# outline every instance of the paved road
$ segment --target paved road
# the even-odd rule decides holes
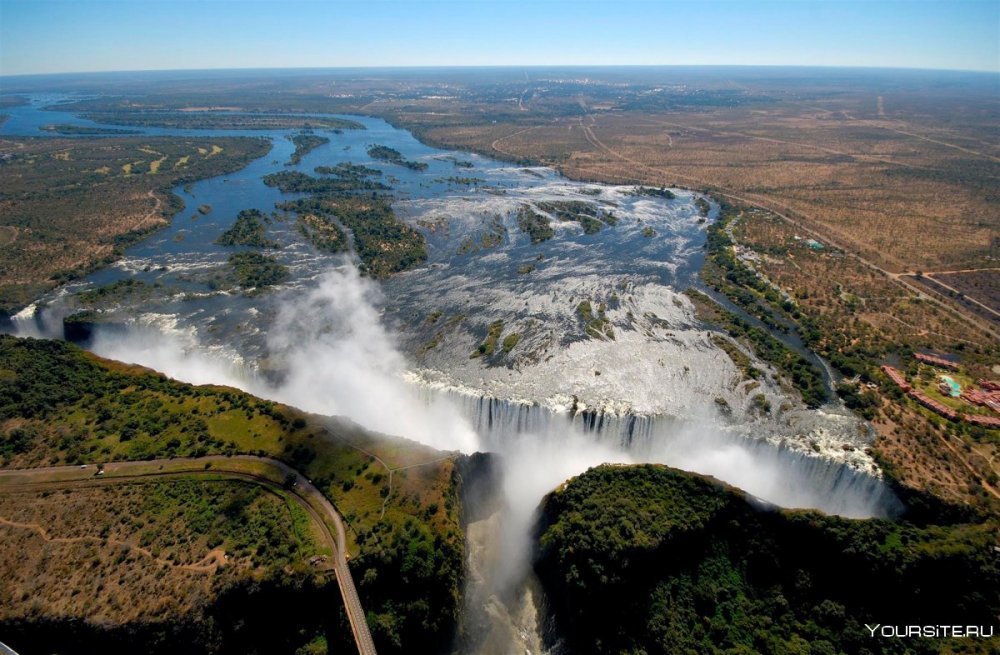
[[[294,469],[275,459],[250,456],[207,456],[209,457],[109,463],[104,466],[104,473],[98,477],[96,466],[67,466],[29,469],[12,469],[0,470],[0,492],[41,488],[112,484],[156,477],[170,477],[198,475],[248,480],[274,490],[289,491],[322,529],[326,540],[334,552],[336,578],[360,655],[375,655],[376,651],[346,558],[346,532],[340,515],[326,497]],[[286,483],[293,479],[296,483],[289,488]]]

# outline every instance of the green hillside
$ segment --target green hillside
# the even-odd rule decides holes
[[[864,625],[993,625],[1000,607],[1000,571],[996,554],[997,524],[919,526],[885,520],[849,520],[811,512],[765,509],[749,502],[744,495],[713,480],[654,464],[628,467],[602,466],[590,470],[547,497],[543,506],[536,568],[548,593],[558,623],[573,653],[684,654],[836,654],[994,652],[1000,641],[873,638]]]
[[[0,466],[11,468],[225,454],[254,454],[279,459],[296,468],[329,498],[346,519],[352,571],[380,653],[434,651],[450,643],[456,617],[464,546],[454,474],[454,459],[410,441],[372,435],[349,423],[311,415],[228,388],[182,384],[146,369],[103,360],[67,343],[0,336]],[[277,547],[258,560],[259,567],[294,578],[287,566],[290,553]],[[54,625],[79,631],[85,616],[48,616],[43,613],[30,616],[34,626]],[[9,618],[26,615],[18,601],[0,604],[0,634]],[[287,595],[292,608],[315,600],[315,594]],[[339,597],[334,584],[329,616],[339,616]],[[232,540],[255,544],[251,536],[233,533]],[[86,634],[94,637],[109,627],[105,624]],[[17,570],[1,571],[0,576],[18,574]],[[158,513],[154,504],[141,512]],[[310,553],[308,546],[301,547],[302,558]]]

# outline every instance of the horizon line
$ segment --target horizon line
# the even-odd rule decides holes
[[[200,73],[238,71],[326,71],[349,70],[457,70],[520,69],[567,69],[688,68],[732,68],[753,69],[757,68],[786,69],[827,69],[940,72],[985,74],[1000,75],[1000,69],[973,69],[931,68],[912,66],[869,66],[834,64],[616,64],[591,64],[510,64],[448,65],[439,64],[328,66],[301,66],[202,68],[167,68],[70,71],[0,74],[0,79],[39,77],[66,75],[89,75],[139,73]]]

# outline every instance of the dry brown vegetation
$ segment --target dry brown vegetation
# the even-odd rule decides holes
[[[220,138],[204,139],[118,138],[93,140],[71,139],[0,139],[0,299],[0,311],[10,312],[26,304],[44,290],[115,258],[121,248],[165,224],[182,206],[180,199],[169,191],[177,184],[234,171],[267,152],[271,145],[260,139]]]
[[[986,347],[993,343],[991,335],[970,325],[959,315],[923,299],[886,276],[837,250],[828,248],[816,251],[809,248],[803,235],[797,232],[795,227],[766,212],[756,212],[737,224],[734,234],[739,242],[758,252],[760,258],[756,267],[772,281],[793,295],[802,306],[820,313],[837,313],[850,325],[867,330],[876,329],[882,342],[930,350],[953,347],[957,344]],[[988,375],[988,370],[981,370],[982,375]]]
[[[500,125],[432,128],[426,134],[434,140],[483,151],[493,150],[506,157],[550,162],[572,177],[620,182],[642,182],[724,190],[779,211],[792,213],[826,236],[896,272],[988,266],[1000,256],[1000,217],[995,190],[1000,184],[1000,146],[977,142],[973,134],[959,128],[935,129],[902,121],[863,117],[812,107],[791,106],[782,108],[725,110],[702,112],[592,114],[582,118],[563,118],[534,127]]]
[[[138,367],[98,358],[64,342],[0,336],[0,466],[19,468],[85,464],[94,472],[95,464],[168,458],[247,453],[280,459],[313,484],[344,515],[350,565],[365,611],[373,617],[372,631],[380,652],[413,652],[408,644],[448,639],[457,606],[463,549],[454,455],[401,439],[371,434],[349,422],[309,415],[223,387],[191,387]],[[51,514],[37,519],[0,508],[0,517],[24,523],[38,523],[52,535],[73,537],[92,534],[145,547],[153,557],[184,566],[210,567],[209,555],[221,548],[230,558],[230,569],[250,558],[251,584],[237,585],[239,592],[207,606],[207,612],[230,612],[216,623],[195,620],[192,629],[220,627],[223,619],[236,621],[243,636],[256,629],[246,619],[268,594],[294,593],[279,610],[282,635],[297,632],[300,618],[330,620],[340,601],[313,602],[298,586],[323,595],[331,588],[329,581],[312,585],[311,566],[301,576],[289,575],[307,562],[310,550],[301,507],[286,505],[293,526],[283,528],[278,506],[254,496],[231,503],[219,490],[174,496],[179,480],[142,488],[140,507],[117,506],[115,498],[81,504],[72,515],[78,523],[66,528]],[[33,635],[51,621],[76,624],[88,614],[55,615],[56,605],[38,608],[37,615],[4,617],[0,602],[0,625],[6,633],[19,623]],[[22,571],[15,555],[7,561],[9,577],[28,581],[52,568],[43,583],[58,587],[63,554],[55,553]],[[257,563],[264,562],[270,575],[257,585]],[[82,555],[73,550],[64,555],[76,567]],[[115,620],[110,627],[149,628]],[[233,646],[224,652],[248,653],[253,649]],[[162,464],[149,464],[149,472],[160,474]],[[205,475],[213,475],[211,462],[206,462]],[[87,469],[70,469],[89,478]],[[255,652],[291,652],[295,651],[259,649]],[[255,597],[254,588],[271,590]]]
[[[924,278],[930,279],[947,294],[956,296],[984,317],[990,320],[1000,319],[1000,267],[988,270],[975,270],[943,273],[925,274]]]
[[[758,254],[753,267],[793,296],[804,313],[819,317],[820,326],[849,335],[851,345],[897,361],[905,368],[913,361],[905,354],[912,350],[959,353],[966,371],[972,378],[996,376],[992,367],[1000,362],[1000,354],[991,335],[971,326],[959,316],[924,299],[854,259],[828,249],[814,252],[801,238],[797,240],[794,227],[767,212],[746,213],[733,231],[737,240]],[[1000,498],[991,495],[982,484],[996,488],[1000,465],[1000,439],[984,430],[965,431],[892,393],[892,388],[882,388],[893,397],[883,397],[873,424],[879,436],[875,452],[901,484],[952,502],[996,506]]]
[[[248,483],[232,481],[198,481],[191,479],[166,482],[132,483],[101,487],[80,487],[49,491],[8,491],[0,495],[0,592],[6,600],[2,618],[5,622],[36,617],[86,617],[90,623],[149,623],[181,618],[187,619],[211,603],[220,590],[240,579],[261,575],[270,567],[304,570],[320,539],[312,533],[304,514],[286,499]],[[268,550],[270,534],[296,547],[282,556]]]
[[[905,487],[922,491],[951,503],[990,507],[995,513],[1000,507],[1000,502],[995,493],[998,464],[997,460],[1000,450],[996,442],[977,442],[961,436],[945,421],[934,418],[920,408],[901,400],[892,401],[886,400],[873,423],[878,433],[877,451],[881,462],[891,471],[894,478]],[[986,481],[989,487],[983,486],[980,481]]]
[[[991,313],[971,301],[997,311],[1000,250],[1000,142],[997,133],[997,99],[928,88],[869,94],[867,87],[809,88],[808,83],[795,96],[776,86],[762,91],[771,97],[739,106],[678,107],[673,110],[602,110],[586,88],[576,98],[578,110],[549,111],[529,102],[524,113],[496,112],[491,121],[482,120],[473,107],[441,102],[434,113],[410,104],[380,109],[433,143],[477,151],[514,161],[549,164],[576,179],[632,184],[669,185],[710,190],[743,207],[755,206],[773,211],[748,212],[739,223],[733,238],[758,253],[754,268],[791,295],[819,329],[839,338],[819,340],[852,360],[875,362],[872,357],[905,357],[912,348],[957,353],[971,376],[996,377],[998,324]],[[994,433],[951,426],[912,404],[884,399],[875,417],[878,456],[902,484],[951,502],[994,506],[1000,445]],[[931,289],[916,280],[919,271],[955,289]],[[823,242],[825,249],[813,252],[805,243],[809,237]]]

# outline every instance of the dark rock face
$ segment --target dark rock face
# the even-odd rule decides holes
[[[459,479],[462,512],[461,519],[463,527],[473,522],[487,518],[499,509],[502,502],[502,461],[497,454],[476,452],[471,455],[463,455],[457,459],[455,471]]]
[[[90,311],[83,311],[62,318],[63,332],[63,338],[68,341],[85,347],[91,345],[95,334],[99,329],[103,334],[119,335],[125,335],[128,330],[125,324],[100,320],[100,314]]]

